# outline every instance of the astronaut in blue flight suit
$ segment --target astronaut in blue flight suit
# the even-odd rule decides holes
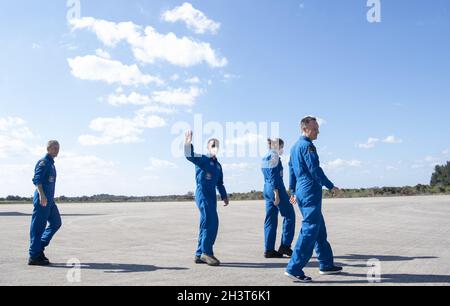
[[[316,148],[312,142],[317,139],[319,132],[319,125],[316,118],[312,117],[305,117],[301,123],[301,127],[303,135],[293,147],[291,151],[291,156],[289,165],[290,171],[290,181],[291,203],[297,203],[303,216],[302,229],[291,259],[286,269],[285,275],[293,279],[297,282],[310,282],[313,280],[304,274],[303,269],[309,262],[315,248],[320,266],[320,274],[324,275],[329,274],[336,274],[342,272],[342,268],[335,266],[332,249],[327,239],[327,232],[325,222],[322,213],[322,198],[323,186],[336,194],[339,190],[327,177],[320,166],[319,159]]]
[[[54,200],[57,173],[54,164],[54,159],[58,156],[60,147],[58,142],[53,140],[48,142],[47,149],[48,153],[45,157],[39,160],[35,168],[35,173],[32,181],[36,188],[33,202],[34,208],[32,216],[30,232],[29,265],[45,266],[50,264],[44,253],[45,248],[49,245],[53,237],[62,225],[61,218],[58,208]]]
[[[283,179],[283,174],[284,170],[280,156],[283,154],[284,146],[284,140],[277,138],[275,139],[268,139],[269,151],[262,160],[262,170],[265,182],[263,195],[266,202],[266,214],[264,227],[265,249],[264,258],[281,258],[285,255],[291,257],[293,252],[291,247],[295,232],[295,221],[296,217],[294,208],[290,201]],[[284,219],[283,224],[283,229],[281,245],[278,251],[275,250],[276,236],[277,238],[278,216],[280,212]]]
[[[209,155],[198,155],[194,153],[194,149],[192,143],[193,131],[187,131],[185,141],[185,157],[196,166],[196,179],[197,187],[195,197],[197,206],[200,212],[200,224],[198,246],[195,256],[195,263],[200,264],[206,263],[211,266],[217,266],[221,263],[214,255],[213,247],[218,233],[219,221],[217,210],[217,199],[216,188],[219,192],[221,197],[227,207],[229,204],[228,196],[224,186],[222,166],[218,161],[217,157],[219,146],[219,141],[215,139],[209,140],[208,145]]]

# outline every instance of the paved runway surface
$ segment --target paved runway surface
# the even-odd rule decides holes
[[[27,267],[28,232],[32,205],[0,205],[0,285],[245,285],[274,285],[278,286],[295,285],[282,274],[289,259],[263,259],[263,238],[264,204],[260,202],[234,202],[228,207],[219,207],[221,222],[219,236],[216,246],[216,256],[224,262],[220,268],[193,264],[193,256],[197,241],[198,223],[198,213],[194,203],[157,203],[87,204],[59,205],[63,218],[63,227],[48,250],[47,255],[55,264],[49,267]],[[381,285],[450,285],[450,196],[421,197],[325,200],[324,213],[328,227],[329,239],[334,249],[336,262],[344,266],[346,273],[339,276],[319,276],[316,258],[305,271],[314,279],[316,285],[367,285],[368,260],[374,258],[380,260],[381,274]],[[81,262],[81,283],[69,283],[67,276],[77,276],[65,263],[74,258]],[[298,220],[296,233],[300,232],[300,224]]]

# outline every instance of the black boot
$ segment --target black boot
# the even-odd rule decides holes
[[[48,260],[44,260],[41,255],[40,257],[32,258],[30,256],[28,263],[29,266],[48,266],[50,264]]]
[[[265,258],[283,258],[283,254],[281,254],[278,252],[274,250],[272,251],[266,251],[264,255]]]
[[[46,257],[44,252],[42,252],[41,257],[44,261],[48,261],[50,263],[49,259]]]
[[[282,246],[281,245],[278,251],[278,253],[279,253],[288,257],[292,257],[293,251],[290,247]]]

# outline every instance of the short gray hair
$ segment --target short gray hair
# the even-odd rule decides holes
[[[317,118],[310,116],[306,116],[308,117],[304,117],[301,121],[301,128],[303,129],[308,127],[310,123],[314,121],[317,122]]]
[[[49,142],[48,140],[47,146],[47,150],[54,146],[58,146],[59,147],[60,145],[58,141],[56,140],[50,140]]]

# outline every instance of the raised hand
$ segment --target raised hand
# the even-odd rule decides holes
[[[186,130],[185,137],[185,144],[190,145],[192,142],[193,136],[193,132],[192,130],[188,130],[187,132]]]

